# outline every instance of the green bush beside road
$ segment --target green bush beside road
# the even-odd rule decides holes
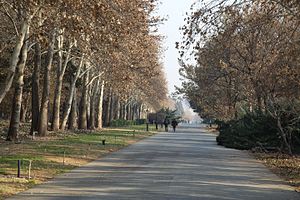
[[[281,151],[283,147],[281,136],[277,127],[276,120],[269,115],[265,113],[261,112],[253,112],[245,114],[242,118],[236,120],[232,120],[227,122],[217,121],[219,133],[217,140],[218,144],[226,147],[246,150],[254,148],[261,148],[266,150],[275,151]],[[295,126],[291,127],[285,122],[283,122],[284,128],[286,129],[290,128],[291,134],[292,132],[290,141],[293,152],[299,153],[299,148],[300,144],[298,139],[300,135],[299,127]]]

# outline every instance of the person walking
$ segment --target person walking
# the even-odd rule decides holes
[[[166,118],[165,117],[164,124],[165,128],[165,132],[168,132],[168,128],[169,120]]]
[[[174,133],[176,130],[176,126],[177,128],[178,123],[174,118],[171,123],[171,124],[173,128]]]

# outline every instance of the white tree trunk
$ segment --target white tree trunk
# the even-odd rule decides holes
[[[51,81],[50,77],[52,65],[53,58],[54,54],[55,42],[55,30],[54,30],[51,36],[52,37],[49,45],[47,59],[47,63],[45,67],[44,76],[43,91],[41,105],[40,113],[39,113],[38,134],[40,136],[45,136],[47,135],[48,127],[48,109],[49,103],[50,85],[50,81]]]
[[[8,133],[7,138],[8,141],[13,141],[17,139],[18,139],[18,134],[20,123],[20,118],[22,102],[23,89],[24,81],[24,70],[26,65],[28,49],[28,42],[26,41],[23,46],[21,52],[21,58],[19,63],[17,67],[17,71],[16,75],[17,77],[15,85],[15,91],[13,99],[13,104],[12,108],[10,124]]]
[[[30,19],[28,19],[24,21],[21,27],[20,33],[16,43],[11,57],[9,71],[5,81],[3,85],[1,85],[0,90],[0,105],[2,101],[11,87],[13,82],[16,69],[18,63],[21,50],[24,43],[25,38],[29,25]]]
[[[103,81],[102,80],[101,87],[98,103],[98,110],[97,123],[97,127],[98,129],[102,129],[103,125],[102,121],[103,111],[103,102],[104,90],[105,82]]]
[[[61,130],[65,130],[69,115],[71,110],[72,104],[72,102],[76,85],[76,83],[80,75],[80,73],[84,63],[84,56],[82,56],[81,60],[76,72],[75,76],[74,76],[70,86],[70,93],[68,99],[66,103],[66,105],[62,121],[60,128]]]
[[[59,36],[59,40],[58,38],[59,43],[58,48],[59,46],[59,54],[58,52],[59,58],[59,63],[57,67],[57,74],[55,90],[53,105],[53,116],[52,127],[53,131],[55,131],[59,129],[60,117],[60,111],[61,97],[61,93],[62,89],[63,79],[67,66],[69,62],[71,51],[72,45],[71,43],[68,49],[68,53],[67,51],[66,56],[64,63],[63,62],[63,54],[62,50],[63,46],[63,36]]]

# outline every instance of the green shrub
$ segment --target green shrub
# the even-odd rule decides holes
[[[227,122],[217,121],[218,127],[220,133],[217,139],[218,144],[227,147],[239,149],[250,149],[259,146],[270,147],[275,148],[281,146],[281,141],[278,135],[277,127],[276,122],[272,117],[262,112],[256,111],[258,112],[247,113],[240,119]]]
[[[141,125],[146,124],[146,121],[148,120],[144,119],[136,119],[135,122],[136,125]]]
[[[117,119],[119,120],[114,120],[111,122],[111,126],[114,127],[121,127],[135,125],[135,121],[133,120],[129,120]]]

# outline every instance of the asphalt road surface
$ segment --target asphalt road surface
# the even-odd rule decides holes
[[[12,200],[77,200],[81,199],[94,200],[130,200],[134,199],[143,200],[192,200],[196,199],[207,200],[300,200],[300,195],[269,171],[260,163],[249,156],[247,152],[228,149],[216,145],[215,136],[207,133],[200,127],[183,127],[178,129],[176,133],[161,133],[108,156],[55,178],[47,183],[38,186],[9,199]]]

